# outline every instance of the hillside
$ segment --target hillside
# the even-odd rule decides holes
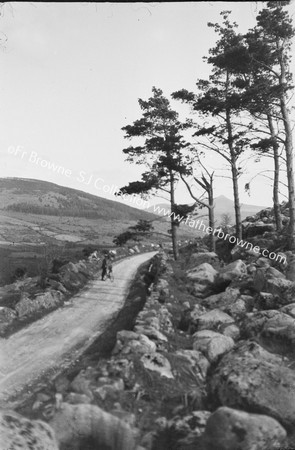
[[[230,199],[223,195],[220,195],[214,199],[215,205],[215,217],[216,225],[219,225],[222,220],[223,214],[228,214],[231,218],[231,224],[233,224],[235,215],[234,208],[234,202]],[[261,206],[246,204],[241,204],[241,216],[243,221],[247,216],[254,215],[261,210],[266,208],[266,206]],[[165,208],[165,210],[170,211],[170,205],[167,203],[162,203],[149,207],[148,211],[152,213],[156,213],[155,208]],[[201,210],[199,210],[199,215],[202,216],[207,214],[207,210],[204,208]],[[203,222],[206,222],[206,217],[202,218]]]
[[[128,220],[151,219],[151,214],[124,204],[93,195],[82,191],[58,185],[50,182],[30,179],[14,178],[0,178],[0,206],[1,210],[42,215],[47,215],[91,218],[96,219],[100,218],[105,219]]]
[[[80,191],[48,182],[38,180],[15,178],[0,178],[0,285],[10,283],[16,270],[20,268],[25,268],[30,276],[34,276],[41,272],[41,267],[54,257],[61,257],[72,260],[83,258],[83,249],[89,245],[97,249],[109,248],[114,246],[113,241],[114,237],[136,224],[139,219],[151,220],[155,217],[154,228],[155,232],[146,242],[170,241],[170,237],[167,233],[169,226],[165,219],[160,219],[151,213]],[[187,227],[180,232],[180,239],[188,239],[196,234]]]

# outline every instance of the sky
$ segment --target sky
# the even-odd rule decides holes
[[[168,98],[173,91],[183,88],[194,91],[197,78],[207,78],[211,69],[202,59],[216,42],[216,34],[206,23],[220,21],[220,11],[232,10],[232,17],[239,25],[239,30],[243,32],[252,27],[261,4],[256,2],[92,3],[57,3],[9,2],[2,6],[0,21],[0,121],[2,126],[0,136],[0,177],[18,177],[39,179],[82,190],[102,197],[114,199],[111,186],[122,186],[139,179],[145,168],[127,163],[122,150],[129,145],[121,128],[139,118],[141,114],[137,99],[149,99],[153,85],[161,89]],[[271,170],[271,161],[264,160],[260,165],[249,162],[246,171],[240,181],[240,192],[241,202],[259,205],[271,205],[271,182],[265,177],[256,177],[251,185],[251,195],[246,194],[243,187],[260,169]],[[215,196],[223,194],[232,199],[232,186],[229,178],[215,178]],[[178,186],[176,201],[182,203],[191,201],[184,187]],[[222,162],[211,155],[209,166],[222,169]],[[295,5],[293,1],[290,6],[291,15],[295,14]],[[151,202],[158,203],[164,200],[158,198]]]

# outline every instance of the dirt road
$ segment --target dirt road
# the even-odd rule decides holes
[[[92,281],[81,291],[71,299],[70,305],[62,307],[14,334],[7,339],[0,339],[0,407],[4,406],[8,399],[15,396],[23,390],[29,391],[31,385],[47,373],[61,367],[65,367],[79,356],[105,329],[109,321],[120,309],[124,303],[129,286],[139,266],[153,256],[157,252],[150,252],[125,259],[114,266],[115,281],[100,281],[100,277]]]

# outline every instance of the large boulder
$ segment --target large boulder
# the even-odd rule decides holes
[[[30,317],[45,311],[49,311],[55,309],[63,304],[63,294],[59,291],[55,291],[49,290],[49,291],[36,295],[34,299],[28,298],[30,297],[25,296],[18,302],[15,308],[19,318]]]
[[[50,424],[55,431],[60,447],[74,450],[78,450],[86,447],[85,442],[90,442],[92,448],[108,448],[116,450],[135,450],[136,447],[137,431],[115,416],[106,412],[94,405],[85,404],[73,405],[66,403],[62,403],[57,410]]]
[[[22,449],[55,450],[59,449],[58,443],[53,429],[45,422],[38,420],[30,420],[13,411],[0,411],[0,425],[1,445],[1,449],[5,450]]]
[[[211,415],[207,421],[205,431],[203,438],[206,450],[278,450],[286,441],[286,430],[274,419],[265,415],[254,414],[250,414],[246,412],[226,407],[220,407]]]
[[[194,282],[194,285],[192,290],[192,294],[197,297],[203,298],[210,294],[214,292],[214,284],[216,280],[218,272],[208,263],[204,263],[199,265],[194,268],[187,271],[187,278]]]
[[[225,266],[221,269],[220,268],[218,279],[221,280],[226,281],[230,281],[230,282],[234,279],[239,278],[246,274],[247,272],[247,267],[245,263],[240,259],[237,260]]]
[[[214,309],[200,316],[197,322],[197,329],[198,331],[205,330],[210,330],[219,331],[220,326],[226,323],[226,324],[233,323],[234,321],[232,317],[222,311],[218,309]]]
[[[264,291],[272,294],[278,298],[278,302],[280,306],[286,305],[295,301],[295,282],[288,280],[280,278],[272,278],[267,280],[265,286]]]
[[[291,316],[280,311],[272,310],[264,311],[251,314],[248,314],[242,325],[242,332],[244,336],[248,338],[255,337],[256,341],[260,343],[264,347],[270,351],[285,355],[294,355],[295,349],[295,319],[291,317]]]
[[[85,285],[90,275],[89,271],[87,268],[86,264],[81,261],[75,264],[71,262],[61,267],[59,274],[61,282],[67,290],[71,291],[75,291],[81,287]]]
[[[254,289],[258,292],[264,291],[266,287],[267,281],[271,279],[278,279],[276,278],[284,279],[286,278],[284,274],[278,270],[274,268],[269,266],[264,268],[259,267],[256,271],[253,278],[253,283]]]
[[[286,427],[294,429],[295,420],[295,372],[284,364],[281,357],[271,354],[254,342],[243,342],[228,353],[224,355],[213,373],[208,385],[209,393],[217,404],[230,407],[268,415],[274,418]]]
[[[275,231],[275,225],[272,223],[265,223],[262,221],[252,223],[248,223],[246,227],[244,227],[243,234],[244,238],[246,239],[255,236],[259,235],[263,235],[266,232],[271,232]]]
[[[238,288],[234,288],[228,287],[225,291],[225,292],[220,293],[209,296],[201,302],[203,306],[213,309],[213,308],[217,308],[222,310],[231,305],[235,303],[238,298],[241,294],[239,289]]]
[[[282,307],[281,307],[279,311],[289,315],[294,318],[295,318],[295,303],[291,303]]]
[[[241,295],[234,303],[225,307],[224,310],[225,311],[236,320],[238,320],[244,317],[248,312],[252,311],[252,310],[254,306],[254,299],[252,296],[246,295]]]
[[[202,263],[204,264],[199,265],[194,268],[187,271],[187,277],[191,280],[199,284],[204,285],[213,284],[218,273],[211,265],[207,263]]]
[[[235,344],[232,338],[210,330],[202,330],[194,333],[193,338],[194,340],[193,345],[193,349],[197,350],[202,352],[211,363],[217,360],[217,358],[227,352],[233,348]]]

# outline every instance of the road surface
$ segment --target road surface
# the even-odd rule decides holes
[[[31,385],[51,370],[55,370],[61,367],[65,367],[79,356],[105,329],[109,321],[121,308],[124,303],[131,282],[139,266],[157,253],[151,252],[138,255],[123,260],[113,267],[115,281],[101,281],[100,277],[88,283],[86,287],[72,298],[69,306],[65,306],[49,314],[5,339],[0,339],[0,407],[4,407],[9,398],[14,397],[24,390],[29,391]]]

